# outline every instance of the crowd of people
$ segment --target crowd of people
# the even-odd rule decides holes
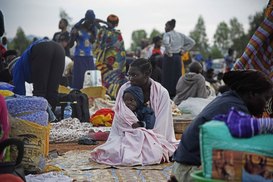
[[[119,19],[118,15],[110,14],[105,21],[97,18],[93,10],[87,10],[84,17],[72,27],[71,33],[67,29],[68,23],[67,19],[61,19],[59,23],[60,32],[55,33],[52,40],[42,39],[35,41],[18,57],[17,52],[13,50],[1,51],[1,60],[0,81],[11,83],[15,86],[13,92],[20,95],[25,95],[25,82],[33,83],[33,95],[46,98],[48,102],[54,110],[58,101],[58,89],[67,66],[64,59],[69,56],[72,60],[73,66],[71,73],[73,78],[67,84],[74,89],[82,89],[84,80],[84,75],[87,70],[100,70],[102,75],[102,83],[107,89],[107,93],[115,102],[114,110],[115,114],[110,134],[106,142],[92,150],[90,159],[97,162],[113,166],[118,165],[130,166],[159,164],[165,162],[174,161],[171,181],[191,181],[190,173],[201,167],[199,136],[199,127],[220,114],[226,114],[233,108],[257,118],[263,117],[265,110],[271,111],[272,103],[267,105],[272,98],[272,62],[270,67],[255,67],[255,63],[266,56],[262,57],[249,56],[244,55],[238,63],[233,60],[233,50],[229,49],[228,54],[225,58],[227,66],[225,72],[219,74],[216,79],[210,61],[205,62],[208,69],[204,75],[203,65],[199,61],[193,61],[189,66],[189,70],[182,74],[183,66],[182,55],[194,47],[195,41],[191,38],[175,30],[176,20],[172,19],[165,24],[165,33],[154,37],[152,43],[144,48],[142,54],[128,65],[121,31],[117,30]],[[180,141],[176,140],[174,131],[172,111],[172,104],[178,105],[189,97],[206,98],[212,93],[206,83],[210,83],[216,94],[221,93],[198,114],[184,132]],[[6,113],[3,100],[0,96],[1,101],[0,114],[1,123],[7,124]],[[264,20],[273,22],[273,11]],[[74,52],[69,51],[74,46]],[[267,48],[265,55],[269,55]],[[271,47],[270,43],[265,46]],[[256,70],[249,69],[247,68],[256,68]]]

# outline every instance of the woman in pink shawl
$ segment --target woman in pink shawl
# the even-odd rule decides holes
[[[173,125],[173,121],[171,107],[171,101],[168,92],[160,83],[156,82],[150,78],[152,67],[150,62],[145,59],[138,59],[131,63],[128,71],[129,79],[130,81],[121,86],[117,96],[115,107],[115,114],[112,128],[108,139],[106,143],[94,149],[91,153],[91,160],[101,163],[111,165],[122,165],[126,166],[158,164],[162,162],[169,162],[169,159],[173,154],[178,144],[175,138]],[[136,115],[125,105],[122,98],[124,90],[131,85],[135,85],[141,87],[144,94],[144,102],[154,110],[156,119],[154,128],[150,130],[143,127],[133,129],[131,124],[138,122]]]

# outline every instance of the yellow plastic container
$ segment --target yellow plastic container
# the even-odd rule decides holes
[[[86,94],[88,97],[99,98],[105,98],[106,96],[106,88],[103,86],[92,86],[94,87],[90,87],[84,88],[80,90],[81,92]],[[58,91],[59,93],[63,93],[67,94],[72,90],[62,85],[59,85]]]

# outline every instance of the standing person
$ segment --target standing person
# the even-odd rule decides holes
[[[165,49],[162,45],[162,39],[160,36],[157,36],[153,37],[153,44],[147,49],[147,53],[146,58],[149,59],[150,59],[152,66],[153,69],[152,70],[151,78],[156,81],[160,83],[162,82],[162,61]]]
[[[2,37],[5,31],[4,20],[4,16],[1,10],[0,11],[0,37]]]
[[[178,105],[184,100],[189,99],[187,98],[192,97],[207,98],[209,95],[209,91],[207,90],[204,76],[202,74],[203,69],[201,64],[200,63],[195,61],[196,62],[192,62],[189,67],[189,73],[186,73],[185,76],[181,76],[178,81],[176,87],[176,95],[173,100],[176,105]]]
[[[165,47],[163,46],[162,45],[162,37],[158,36],[154,36],[152,42],[153,44],[148,47],[147,52],[145,58],[148,59],[153,55],[158,55],[163,57],[165,51]],[[161,63],[158,63],[158,65],[161,69],[162,67]]]
[[[197,167],[201,165],[200,152],[199,133],[199,129],[200,125],[210,121],[216,116],[220,114],[227,114],[232,107],[240,111],[257,117],[261,116],[264,110],[266,105],[266,101],[272,96],[272,81],[265,75],[262,72],[253,70],[247,70],[245,71],[231,71],[224,74],[223,80],[230,90],[225,92],[220,96],[217,97],[205,107],[202,111],[191,123],[184,132],[178,147],[174,155],[174,159],[175,161],[172,172],[179,181],[191,181],[190,173],[197,169]]]
[[[115,28],[118,26],[119,20],[118,16],[114,15],[115,14],[110,14],[107,18],[107,26],[102,26],[99,31],[97,37],[94,47],[94,55],[96,58],[96,65],[97,69],[101,71],[102,77],[103,86],[107,87],[107,94],[115,99],[119,89],[121,85],[125,83],[127,80],[125,76],[126,74],[126,54],[124,46],[124,43],[121,32]]]
[[[64,68],[65,60],[65,55],[64,50],[58,43],[49,40],[41,39],[31,44],[23,53],[21,57],[17,58],[10,63],[9,66],[10,73],[12,74],[13,78],[14,89],[13,92],[20,95],[26,95],[25,82],[33,83],[33,96],[38,96],[45,97],[54,110],[56,105],[58,101],[58,88],[60,83]]]
[[[122,85],[118,93],[114,110],[115,111],[115,115],[111,131],[107,141],[103,144],[91,151],[91,159],[96,162],[111,165],[123,165],[127,166],[142,165],[147,165],[158,164],[162,162],[169,162],[169,157],[171,157],[177,145],[174,133],[173,120],[171,112],[172,107],[169,95],[166,89],[161,84],[150,79],[150,76],[152,68],[150,62],[145,59],[137,59],[131,63],[128,71],[129,79],[130,81]],[[156,118],[154,126],[152,130],[148,130],[142,127],[133,129],[131,124],[138,122],[136,115],[126,106],[122,98],[124,93],[124,90],[132,85],[141,87],[144,95],[144,103],[153,110]]]
[[[155,122],[155,117],[154,112],[151,108],[146,106],[144,103],[144,97],[142,89],[140,87],[132,85],[126,89],[125,90],[123,96],[123,100],[126,106],[133,112],[134,112],[138,119],[138,122],[132,124],[132,128],[144,127],[147,129],[153,129]]]
[[[80,89],[83,87],[84,75],[87,70],[95,70],[95,66],[93,58],[92,47],[93,49],[92,44],[94,43],[96,35],[95,17],[93,10],[87,10],[85,14],[85,17],[82,19],[72,28],[70,41],[69,46],[70,48],[74,46],[74,42],[76,42],[75,53],[74,51],[73,60],[74,60],[73,73],[72,87],[76,89]]]
[[[226,72],[230,71],[233,67],[234,62],[235,64],[234,54],[234,50],[231,48],[228,49],[228,54],[226,55],[224,59],[225,59],[225,63],[226,67],[225,68],[225,72]]]
[[[61,31],[60,32],[56,32],[53,37],[53,41],[58,42],[62,45],[65,50],[65,52],[66,56],[70,57],[70,48],[68,44],[69,44],[69,38],[70,40],[69,32],[67,30],[68,23],[67,19],[63,18],[59,21],[59,25],[58,26],[60,30],[61,28]]]
[[[181,56],[184,52],[189,50],[195,45],[195,41],[189,37],[188,37],[181,33],[175,31],[174,29],[176,24],[176,20],[172,19],[165,24],[165,32],[163,38],[163,45],[165,48],[165,52],[163,61],[162,66],[162,84],[168,91],[171,98],[175,97],[176,91],[175,89],[177,82],[181,75],[182,65]]]

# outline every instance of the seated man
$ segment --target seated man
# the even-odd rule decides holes
[[[202,73],[202,65],[198,62],[192,62],[189,67],[189,71],[191,72],[185,74],[185,76],[181,76],[177,83],[176,88],[176,95],[173,100],[176,105],[179,105],[182,101],[187,99],[190,97],[195,97],[206,98],[209,96],[209,92],[206,87],[205,80],[205,79],[201,73]]]

